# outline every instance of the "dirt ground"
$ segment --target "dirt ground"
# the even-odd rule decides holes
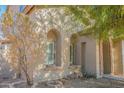
[[[109,79],[103,78],[99,79],[91,78],[81,78],[71,79],[63,78],[65,79],[61,79],[52,81],[43,82],[34,84],[34,85],[30,87],[35,88],[124,88],[124,81],[120,81]],[[16,81],[11,82],[13,81],[5,83],[0,83],[0,87],[2,88],[6,87],[4,88],[25,88],[30,86],[27,86],[25,82],[21,81],[18,81],[14,82]]]
[[[87,79],[83,79],[79,78],[81,79],[72,79],[68,80],[64,79],[58,80],[63,82],[63,86],[61,87],[66,88],[124,88],[124,81],[120,81],[107,79],[104,78],[98,79],[91,78]],[[42,88],[48,87],[49,86],[44,86],[45,84],[42,85],[42,83],[40,83],[35,87]]]

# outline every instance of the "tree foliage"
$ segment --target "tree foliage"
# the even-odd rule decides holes
[[[68,11],[73,14],[76,20],[81,21],[79,22],[86,24],[87,26],[90,20],[88,19],[90,18],[95,20],[95,24],[94,26],[90,28],[85,30],[86,31],[82,31],[82,33],[89,33],[96,37],[98,39],[108,40],[109,37],[112,37],[114,39],[120,39],[124,38],[124,29],[123,31],[124,27],[124,6],[112,6],[108,5],[110,6],[70,6],[66,9],[70,10]],[[88,17],[86,14],[87,12],[89,15]]]

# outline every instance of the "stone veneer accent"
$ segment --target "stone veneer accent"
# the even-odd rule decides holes
[[[70,38],[73,33],[77,32],[82,30],[83,26],[83,25],[80,24],[73,19],[72,16],[66,14],[64,10],[64,8],[48,8],[44,9],[39,9],[34,13],[31,14],[31,17],[36,24],[36,27],[34,29],[36,32],[40,34],[41,38],[41,42],[43,45],[44,46],[42,50],[43,54],[42,58],[39,59],[42,59],[38,61],[37,65],[35,64],[33,68],[33,78],[35,82],[39,81],[40,79],[41,81],[48,80],[52,80],[64,77],[75,72],[78,73],[80,73],[80,65],[70,67],[69,62],[70,58],[69,50],[70,52]],[[61,66],[46,67],[45,63],[46,57],[46,50],[47,34],[51,29],[55,29],[60,34],[59,38],[62,38],[58,41],[62,43],[61,44],[58,54],[61,53],[60,62],[61,62]]]

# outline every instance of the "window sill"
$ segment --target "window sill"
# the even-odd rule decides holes
[[[67,68],[71,69],[74,68],[72,69],[76,68],[80,68],[82,66],[80,65],[71,65]]]
[[[61,66],[51,65],[46,65],[46,68],[45,66],[44,71],[62,71],[63,70]]]

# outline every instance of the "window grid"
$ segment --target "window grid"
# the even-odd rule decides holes
[[[70,65],[75,65],[76,63],[76,45],[72,44],[70,47]]]
[[[56,46],[55,42],[48,42],[47,47],[47,60],[46,65],[51,65],[55,64],[56,54],[56,50],[55,52]]]

